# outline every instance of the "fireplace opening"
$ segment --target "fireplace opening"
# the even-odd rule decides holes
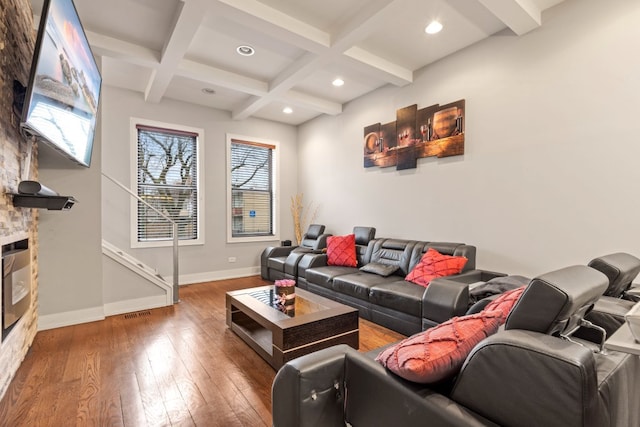
[[[26,313],[30,306],[31,300],[31,258],[28,243],[28,238],[8,244],[2,246],[2,341],[6,338],[21,317]]]

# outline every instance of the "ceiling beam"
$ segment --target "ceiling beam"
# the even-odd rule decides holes
[[[512,30],[516,34],[520,36],[532,30],[541,26],[541,9],[531,0],[477,0],[482,4],[493,14]]]
[[[413,71],[376,55],[359,47],[355,46],[344,52],[345,56],[352,59],[356,64],[360,64],[359,69],[366,68],[365,72],[390,83],[396,86],[401,87],[413,82]]]
[[[241,25],[288,43],[310,52],[318,52],[330,47],[330,34],[255,0],[218,0],[212,6],[215,14],[231,20]]]
[[[342,104],[330,101],[297,91],[293,90],[289,90],[282,96],[282,100],[286,102],[289,105],[312,110],[329,115],[337,115],[343,112]]]
[[[268,83],[260,80],[248,77],[221,69],[189,60],[183,59],[179,67],[176,71],[176,75],[196,80],[208,85],[213,85],[257,96],[263,96],[268,93]]]
[[[185,55],[197,31],[207,12],[208,8],[203,0],[183,0],[182,5],[176,17],[175,23],[163,49],[159,67],[156,67],[152,72],[145,91],[145,100],[149,102],[157,103],[161,100],[169,85],[182,59]]]
[[[272,81],[267,95],[260,97],[252,97],[232,112],[232,117],[237,120],[242,120],[252,115],[265,106],[276,100],[286,92],[314,73],[314,72],[342,55],[344,51],[350,48],[356,43],[362,40],[374,31],[378,29],[389,8],[396,4],[400,3],[400,0],[376,0],[370,2],[345,24],[332,40],[331,46],[317,53],[308,52],[296,61]]]
[[[128,63],[147,67],[154,69],[160,65],[160,52],[138,45],[89,31],[85,31],[90,44],[93,54],[99,56],[104,56],[122,60]]]

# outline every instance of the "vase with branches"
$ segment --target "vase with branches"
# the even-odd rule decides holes
[[[304,205],[303,197],[303,193],[297,193],[296,195],[291,197],[291,204],[290,208],[293,219],[295,236],[298,245],[302,243],[302,238],[307,226],[315,220],[317,213],[318,207],[313,208],[313,203],[311,203],[307,206]],[[313,209],[313,212],[310,214]]]

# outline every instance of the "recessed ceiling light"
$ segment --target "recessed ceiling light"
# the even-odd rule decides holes
[[[210,88],[204,88],[203,87],[202,92],[208,95],[212,95],[215,94],[215,90]]]
[[[428,34],[435,34],[441,31],[443,27],[443,25],[439,22],[434,20],[429,24],[426,26],[425,31]]]
[[[286,107],[282,109],[283,113],[288,114],[292,114],[293,111],[291,107]]]
[[[337,79],[333,80],[332,84],[337,87],[343,86],[345,82],[340,78],[335,78]]]
[[[243,56],[251,56],[255,53],[255,49],[252,47],[247,45],[237,46],[237,53]]]

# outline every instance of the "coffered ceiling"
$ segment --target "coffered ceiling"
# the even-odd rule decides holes
[[[94,53],[101,58],[104,84],[140,92],[147,102],[156,103],[168,98],[229,111],[234,119],[256,117],[297,125],[321,114],[339,115],[345,103],[385,85],[403,86],[411,83],[416,70],[505,29],[516,38],[542,25],[542,12],[564,0],[210,0],[74,0]],[[423,29],[433,20],[439,20],[444,27],[440,33],[428,36]],[[256,52],[251,56],[240,56],[236,50],[239,46],[251,46]],[[40,16],[43,0],[32,0],[34,15]],[[332,81],[339,76],[345,83],[340,87],[333,86]],[[282,112],[286,105],[294,111],[290,115]],[[202,89],[211,89],[216,92],[208,95]]]

